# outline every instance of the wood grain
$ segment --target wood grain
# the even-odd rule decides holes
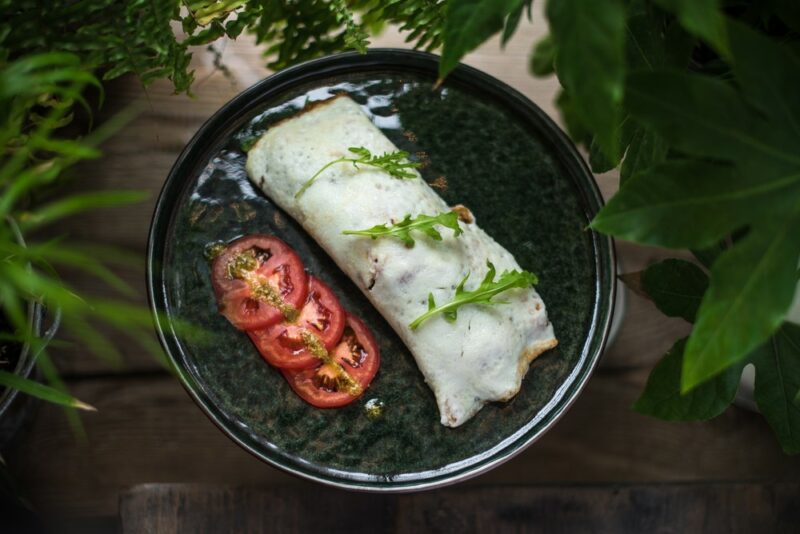
[[[315,484],[288,476],[256,459],[232,443],[198,409],[176,381],[166,376],[146,374],[139,377],[97,378],[73,382],[73,394],[99,408],[99,412],[83,416],[89,443],[77,444],[60,409],[43,405],[26,440],[8,460],[41,508],[76,515],[107,515],[115,513],[118,492],[137,484],[152,482],[184,482],[314,488]],[[615,371],[598,371],[568,413],[543,438],[514,459],[467,484],[647,482],[657,481],[748,480],[800,480],[800,458],[784,458],[762,418],[734,407],[713,422],[685,424],[669,423],[638,415],[629,408],[639,394],[647,374],[643,371]]]
[[[452,532],[485,534],[515,532],[542,533],[597,533],[690,532],[749,533],[764,530],[776,533],[793,533],[800,519],[800,484],[694,484],[638,485],[610,487],[577,487],[571,486],[529,487],[509,486],[448,489],[413,495],[367,495],[316,488],[310,490],[207,487],[199,485],[149,485],[137,487],[121,496],[120,519],[123,534],[178,533],[324,532],[350,534],[367,533],[415,534],[419,532],[440,533]]]

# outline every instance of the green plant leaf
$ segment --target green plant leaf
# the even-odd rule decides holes
[[[626,86],[626,108],[639,120],[656,131],[676,148],[686,153],[704,157],[746,162],[749,169],[762,171],[787,166],[795,170],[800,164],[800,156],[796,149],[796,141],[758,116],[736,90],[726,82],[705,76],[677,71],[662,70],[653,72],[634,72],[629,75]]]
[[[27,231],[52,223],[66,217],[90,210],[139,202],[147,198],[147,193],[140,191],[97,191],[87,193],[75,194],[55,201],[31,212],[24,213],[18,218],[21,227]]]
[[[625,71],[625,9],[621,0],[551,0],[547,2],[546,11],[555,45],[559,80],[569,93],[583,122],[596,136],[597,142],[609,160],[615,165],[619,160],[619,127],[621,119],[620,105],[623,99]]]
[[[791,133],[795,139],[800,139],[800,62],[800,58],[787,47],[739,23],[732,22],[728,25],[734,61],[734,73],[741,84],[744,92],[759,109],[768,116],[771,122]]]
[[[592,172],[597,173],[602,173],[610,171],[616,167],[616,163],[610,160],[604,153],[598,142],[597,136],[594,136],[589,146],[589,162]]]
[[[12,373],[0,370],[0,385],[11,388],[40,399],[67,407],[80,409],[90,411],[96,411],[96,408],[73,397],[67,393],[35,381],[24,378]]]
[[[711,284],[701,304],[695,326],[686,347],[682,380],[682,391],[687,391],[740,360],[763,343],[778,329],[791,304],[798,279],[797,270],[800,247],[797,231],[800,226],[800,205],[792,217],[760,224],[750,229],[749,233],[732,248],[721,254],[712,268]]]
[[[701,300],[709,284],[708,276],[696,265],[688,261],[676,259],[667,259],[650,266],[642,273],[642,287],[662,313],[671,317],[680,317],[689,322],[694,322]]]
[[[633,407],[636,412],[670,421],[702,421],[710,419],[724,412],[734,399],[739,385],[742,370],[745,364],[741,362],[728,368],[717,376],[685,394],[681,394],[681,372],[686,338],[678,341],[653,369],[642,394]]]
[[[682,26],[714,47],[720,53],[725,56],[730,55],[725,19],[720,8],[720,0],[656,0],[656,3],[665,9],[675,13]]]
[[[724,241],[720,241],[715,244],[705,248],[699,249],[692,249],[691,252],[706,268],[710,268],[722,252],[724,252],[727,248]]]
[[[755,352],[753,360],[756,367],[755,388],[754,396],[759,408],[778,438],[785,452],[792,454],[800,453],[800,406],[793,401],[800,387],[800,326],[786,322],[769,341]]]
[[[692,160],[677,160],[663,163],[629,179],[592,221],[591,227],[599,231],[639,243],[676,248],[702,248],[715,244],[724,236],[758,218],[770,218],[792,207],[800,191],[800,169],[797,175],[771,180],[761,175],[746,175],[729,165]]]
[[[630,178],[651,168],[665,161],[668,153],[668,145],[658,134],[647,128],[643,127],[639,127],[634,132],[626,151],[625,156],[620,169],[620,185],[627,183]]]
[[[530,58],[529,68],[530,72],[536,76],[543,77],[547,76],[555,72],[555,67],[554,63],[555,57],[555,50],[552,36],[548,34],[536,43]]]
[[[526,0],[450,0],[447,4],[443,34],[444,43],[439,68],[439,76],[442,80],[456,67],[465,54],[474,49],[495,34],[503,30],[509,17],[521,10]]]
[[[767,0],[766,2],[777,14],[785,24],[796,32],[800,32],[800,4],[794,0]]]
[[[574,101],[566,90],[561,90],[556,97],[556,104],[560,111],[567,132],[572,140],[576,143],[588,145],[591,143],[592,135],[583,121],[583,119],[575,105]]]
[[[524,2],[507,16],[505,22],[501,38],[501,46],[505,47],[508,42],[516,31],[519,25],[524,10],[527,9],[530,15],[530,11],[533,0],[524,0]]]

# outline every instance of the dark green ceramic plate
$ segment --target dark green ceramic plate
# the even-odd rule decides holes
[[[259,458],[293,473],[336,486],[376,491],[406,491],[443,485],[481,473],[516,454],[545,432],[570,405],[588,378],[602,350],[611,317],[615,272],[612,241],[585,229],[602,202],[595,182],[571,143],[546,115],[525,97],[490,76],[465,66],[459,67],[439,90],[433,90],[438,58],[429,54],[397,50],[375,50],[365,55],[345,54],[316,60],[283,71],[246,90],[217,112],[200,130],[184,150],[167,179],[154,214],[148,253],[148,283],[158,334],[194,400],[228,436]],[[422,173],[429,182],[445,176],[447,187],[439,193],[449,204],[464,203],[475,213],[482,228],[513,253],[523,268],[539,274],[538,286],[561,344],[535,361],[513,401],[489,405],[463,426],[453,429],[441,426],[434,398],[407,349],[360,292],[306,233],[248,181],[244,168],[247,147],[272,124],[299,111],[304,105],[342,92],[350,95],[397,146],[412,153],[426,152],[432,163]],[[310,408],[292,392],[278,372],[266,365],[245,335],[235,330],[217,312],[203,250],[210,244],[257,232],[276,234],[296,249],[310,272],[328,282],[348,309],[364,318],[381,344],[382,368],[364,398],[338,411]],[[210,333],[202,341],[175,331],[175,319],[186,321]],[[386,406],[380,419],[366,417],[365,403],[376,398]]]

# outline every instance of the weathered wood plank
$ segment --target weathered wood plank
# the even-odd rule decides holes
[[[511,532],[582,533],[699,532],[750,533],[764,530],[777,533],[794,532],[800,519],[800,484],[779,484],[739,483],[735,484],[678,484],[605,487],[569,486],[534,487],[528,486],[496,486],[448,489],[413,495],[368,495],[315,488],[310,490],[233,488],[196,485],[143,485],[124,493],[119,501],[122,533],[198,533],[280,532],[383,533],[414,534],[418,532],[501,533]]]
[[[146,374],[140,377],[82,380],[71,384],[74,395],[98,407],[100,412],[84,415],[88,444],[77,444],[61,411],[54,406],[42,406],[29,435],[7,459],[40,508],[81,515],[108,515],[116,513],[118,491],[146,482],[187,482],[312,488],[316,485],[289,476],[262,463],[228,440],[198,409],[174,379],[166,376]],[[647,373],[640,371],[599,371],[589,382],[586,389],[562,420],[536,444],[507,463],[468,484],[504,484],[762,480],[800,480],[800,458],[785,457],[761,417],[735,407],[711,422],[691,424],[667,423],[635,414],[629,408],[640,392]]]

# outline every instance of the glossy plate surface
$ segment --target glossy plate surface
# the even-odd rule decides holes
[[[473,68],[459,67],[439,90],[433,91],[438,58],[429,54],[396,50],[375,50],[365,55],[347,54],[325,58],[282,71],[243,92],[214,115],[188,144],[167,179],[153,218],[148,254],[148,284],[159,336],[190,394],[214,422],[236,442],[265,461],[302,476],[341,487],[378,491],[407,491],[451,483],[484,471],[516,454],[542,434],[567,409],[587,379],[602,350],[612,313],[614,268],[612,241],[584,229],[602,203],[596,184],[574,147],[545,114],[518,92]],[[442,427],[433,397],[408,350],[355,286],[305,232],[248,181],[244,168],[247,148],[273,123],[293,115],[307,104],[341,93],[350,95],[397,146],[431,161],[422,173],[449,204],[463,203],[475,213],[479,225],[515,255],[522,267],[539,275],[541,293],[560,344],[534,361],[518,395],[508,403],[489,405],[458,429]],[[204,251],[209,245],[255,232],[276,234],[296,249],[310,272],[332,286],[345,308],[362,317],[375,333],[382,350],[382,367],[365,397],[339,410],[316,410],[298,399],[277,371],[264,364],[245,334],[235,331],[216,310]],[[175,318],[207,331],[204,340],[175,329]],[[385,405],[381,418],[368,418],[364,405],[374,398]]]

